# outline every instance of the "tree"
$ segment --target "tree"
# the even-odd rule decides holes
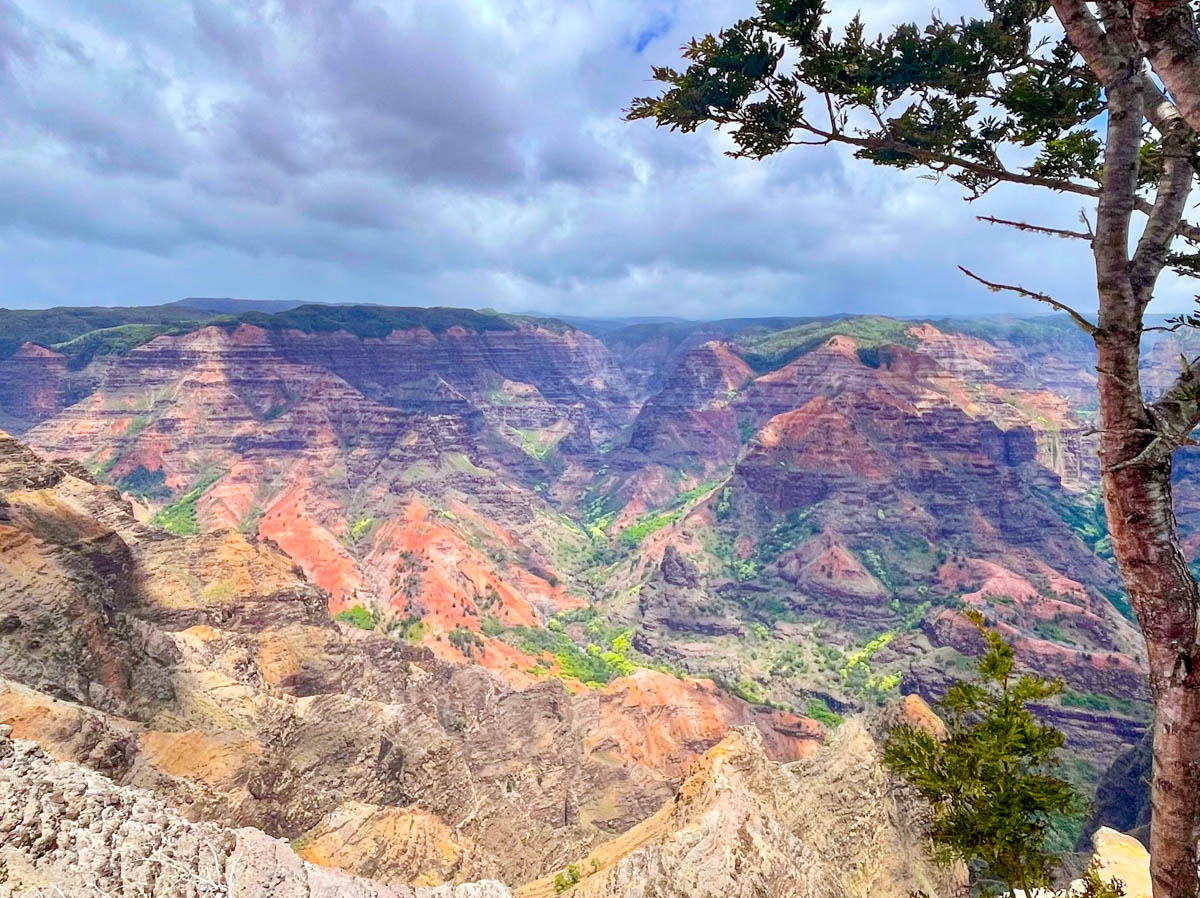
[[[933,808],[931,832],[935,860],[946,863],[958,860],[977,866],[981,877],[1001,880],[1011,893],[1018,888],[1032,896],[1034,888],[1048,888],[1058,859],[1045,849],[1053,815],[1068,815],[1077,810],[1079,800],[1070,784],[1052,774],[1065,739],[1060,731],[1039,722],[1026,704],[1061,693],[1063,684],[1028,675],[1014,676],[1014,650],[974,612],[968,614],[986,639],[987,650],[977,663],[980,682],[957,681],[950,687],[940,707],[948,731],[942,740],[923,730],[904,723],[889,731],[882,756],[887,767],[914,787]]]
[[[1176,383],[1151,402],[1143,395],[1138,372],[1145,311],[1164,267],[1200,277],[1200,229],[1184,220],[1185,205],[1199,168],[1200,70],[1195,14],[1188,0],[982,0],[980,17],[951,22],[935,17],[923,27],[909,24],[871,41],[857,16],[838,38],[825,28],[822,0],[758,0],[757,14],[684,47],[687,69],[654,68],[664,93],[634,100],[628,116],[691,132],[706,122],[729,129],[735,156],[759,159],[798,145],[849,144],[861,159],[902,170],[921,169],[958,181],[975,201],[1002,182],[1076,195],[1093,209],[1082,230],[987,218],[992,223],[1089,242],[1094,256],[1099,315],[1095,320],[1047,294],[965,272],[993,289],[1010,289],[1065,312],[1096,341],[1103,493],[1113,550],[1145,637],[1155,712],[1151,850],[1155,898],[1196,898],[1198,891],[1196,836],[1200,831],[1200,595],[1180,547],[1171,498],[1172,457],[1200,421],[1200,360],[1184,360]],[[1200,325],[1200,316],[1185,316],[1174,325]]]

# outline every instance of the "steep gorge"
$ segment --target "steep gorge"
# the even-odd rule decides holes
[[[1068,732],[1075,775],[1086,785],[1141,735],[1146,715],[1140,644],[1104,544],[1088,406],[1095,379],[1088,350],[1056,324],[921,322],[860,318],[635,325],[591,334],[565,323],[457,310],[307,307],[180,326],[78,359],[64,345],[27,342],[6,359],[0,417],[51,464],[35,461],[13,440],[0,443],[12,462],[0,524],[5,550],[0,593],[1,640],[13,640],[0,716],[55,755],[171,797],[201,818],[290,838],[302,857],[407,885],[497,877],[515,886],[560,867],[646,820],[732,727],[752,727],[774,762],[807,763],[839,718],[915,692],[933,701],[979,648],[961,611],[980,607],[1014,641],[1023,664],[1066,680],[1068,693],[1041,710]],[[1183,458],[1178,515],[1194,549],[1200,525]],[[615,874],[606,894],[631,894],[627,873]],[[53,611],[33,612],[44,593],[57,596]]]

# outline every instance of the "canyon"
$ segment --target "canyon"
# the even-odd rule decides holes
[[[479,896],[702,894],[689,869],[719,894],[848,894],[947,894],[955,883],[918,852],[920,807],[881,800],[880,722],[898,713],[921,719],[981,647],[963,612],[978,608],[1011,641],[1023,667],[1064,680],[1066,691],[1037,710],[1068,734],[1065,770],[1086,791],[1141,740],[1149,716],[1141,641],[1106,545],[1093,428],[1095,373],[1089,341],[1059,318],[910,321],[882,317],[589,323],[453,309],[317,305],[229,314],[186,303],[149,309],[9,314],[0,367],[0,721],[11,729],[0,756],[72,784],[25,803],[68,801],[78,783],[159,822],[137,864],[164,850],[201,876],[196,844],[212,842],[222,858],[271,855],[290,878],[375,894]],[[76,842],[21,820],[25,851],[8,862],[32,886],[63,881]],[[1200,552],[1197,453],[1186,449],[1177,466],[1177,513],[1189,552]],[[1174,333],[1148,347],[1148,386],[1197,341]],[[1081,817],[1056,836],[1064,847],[1090,837]],[[119,890],[118,860],[99,852],[95,867]],[[833,826],[863,835],[850,846],[824,842]],[[888,859],[883,880],[866,875],[870,857]],[[738,893],[732,870],[754,871]]]

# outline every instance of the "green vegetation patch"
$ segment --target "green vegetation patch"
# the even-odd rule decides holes
[[[816,535],[820,530],[810,519],[817,506],[812,506],[802,510],[794,509],[789,512],[783,521],[773,526],[758,547],[756,555],[758,563],[765,565],[775,563],[782,555]]]
[[[626,656],[632,644],[632,631],[609,628],[592,608],[585,629],[606,642],[608,647],[592,642],[583,650],[566,634],[562,619],[551,619],[551,628],[516,627],[503,631],[506,639],[526,653],[537,656],[549,653],[558,664],[562,676],[576,679],[590,685],[605,685],[614,678],[632,673],[637,668]]]
[[[157,324],[127,324],[95,330],[65,342],[56,344],[51,348],[67,357],[68,370],[81,370],[98,357],[121,356],[161,335],[178,335],[191,330],[189,326]]]
[[[889,344],[912,346],[916,342],[906,333],[913,323],[877,315],[829,319],[817,319],[792,327],[760,334],[752,332],[739,336],[737,341],[748,364],[760,373],[780,367],[805,354],[835,336],[846,336],[855,340],[861,350],[871,349]]]
[[[82,367],[95,355],[112,353],[97,351],[123,346],[127,352],[135,332],[120,330],[131,325],[148,325],[183,331],[228,317],[178,305],[161,305],[138,307],[62,307],[40,310],[18,310],[0,309],[0,358],[8,358],[26,341],[46,347],[53,347],[67,355],[69,367]],[[98,331],[110,331],[90,342],[81,342],[65,351],[77,338]]]
[[[402,618],[393,617],[385,619],[382,623],[382,629],[388,635],[410,644],[419,644],[425,635],[426,626],[420,614],[410,613]]]
[[[566,869],[555,876],[554,881],[555,893],[560,894],[566,891],[581,881],[583,877],[583,873],[577,864],[571,863]]]
[[[635,548],[641,544],[646,537],[681,520],[693,504],[699,499],[716,488],[721,481],[712,479],[687,490],[682,491],[675,496],[668,507],[642,515],[634,523],[620,531],[620,540],[628,547]]]
[[[540,430],[530,429],[508,428],[508,432],[512,435],[520,449],[528,455],[540,461],[546,460],[554,450],[561,435]]]
[[[832,710],[825,699],[819,697],[815,697],[810,699],[804,711],[805,715],[817,721],[828,728],[837,728],[844,722],[844,717]]]
[[[846,654],[838,672],[840,678],[847,688],[863,698],[881,704],[889,697],[897,692],[902,677],[899,672],[880,674],[874,673],[871,664],[871,659],[894,640],[897,634],[889,630],[870,640],[861,648]],[[830,657],[831,663],[836,659]]]
[[[152,524],[176,535],[193,535],[198,532],[197,513],[196,505],[198,500],[220,476],[216,474],[206,474],[194,488],[182,496],[179,500],[156,513],[151,520]]]
[[[372,532],[378,522],[372,516],[362,516],[355,521],[351,526],[349,532],[349,538],[351,542],[356,544],[360,542]]]
[[[846,656],[846,662],[840,673],[844,680],[854,668],[861,666],[869,668],[870,660],[875,654],[893,641],[896,634],[892,632],[886,632],[871,640],[862,648]]]
[[[770,676],[774,678],[789,678],[798,674],[809,672],[809,665],[800,647],[792,644],[786,644],[772,656],[769,669]]]
[[[611,508],[611,497],[607,495],[601,495],[591,499],[583,506],[582,515],[583,526],[588,536],[595,540],[607,540],[607,531],[617,513]]]
[[[783,520],[773,526],[761,540],[750,557],[742,558],[735,550],[731,540],[724,537],[717,540],[711,547],[712,554],[720,560],[731,576],[740,582],[747,582],[756,579],[764,568],[776,562],[783,555],[819,533],[819,528],[810,518],[819,506],[814,505],[808,508],[791,510]],[[776,597],[766,596],[755,599],[753,603],[757,609],[755,613],[772,620],[788,615],[791,605]],[[721,496],[717,506],[717,517],[722,518],[722,506],[728,517],[729,499],[727,489]]]
[[[377,625],[377,619],[372,611],[361,605],[356,605],[334,615],[334,620],[364,630],[374,630]]]
[[[1099,556],[1109,561],[1113,559],[1106,518],[1099,487],[1098,485],[1081,497],[1073,497],[1069,494],[1061,491],[1043,490],[1042,496],[1053,511],[1071,528],[1073,532]]]
[[[491,331],[510,331],[518,328],[516,321],[493,311],[438,307],[429,308],[359,305],[333,305],[308,304],[271,315],[255,312],[244,315],[239,320],[273,330],[297,330],[312,333],[347,332],[361,338],[385,338],[393,332],[423,328],[438,334],[457,326],[478,332]]]
[[[639,546],[646,537],[664,528],[681,520],[685,512],[685,508],[673,508],[641,516],[635,523],[627,527],[620,532],[620,538],[623,543],[632,548]]]
[[[452,646],[468,658],[474,658],[477,652],[482,654],[483,642],[479,635],[472,630],[462,625],[458,625],[450,631],[447,637]]]
[[[1148,712],[1147,704],[1131,699],[1104,695],[1092,692],[1074,691],[1068,690],[1061,694],[1061,702],[1064,707],[1080,708],[1104,712],[1113,712],[1140,719],[1146,719]]]

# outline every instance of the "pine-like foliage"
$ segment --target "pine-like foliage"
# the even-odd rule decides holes
[[[934,859],[944,863],[963,861],[971,866],[981,881],[997,880],[1026,892],[1049,885],[1057,860],[1045,847],[1052,817],[1076,811],[1079,799],[1069,783],[1053,774],[1064,738],[1058,730],[1038,721],[1027,705],[1060,693],[1063,684],[1034,676],[1014,674],[1014,650],[995,631],[987,627],[978,611],[969,615],[986,640],[987,651],[978,661],[979,680],[955,682],[939,706],[947,727],[947,738],[939,739],[925,731],[905,724],[892,729],[885,743],[884,762],[890,770],[912,785],[933,808],[931,832]]]

